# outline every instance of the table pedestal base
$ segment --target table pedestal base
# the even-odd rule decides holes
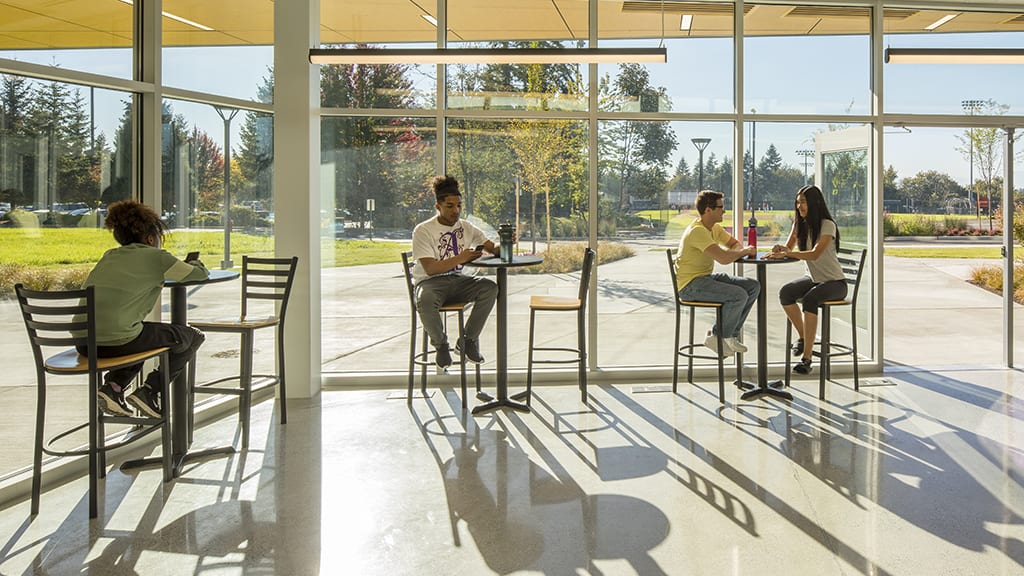
[[[752,390],[758,387],[756,384],[742,380],[735,380],[733,384],[737,387],[743,390]]]
[[[746,392],[741,395],[741,400],[747,400],[756,398],[762,395],[767,395],[787,400],[793,400],[793,395],[784,389],[783,380],[769,381],[765,386],[753,387],[751,383],[744,383],[754,388]]]
[[[498,399],[473,408],[472,414],[477,415],[498,408],[510,408],[517,411],[524,412],[530,412],[530,407],[526,405],[507,399]]]
[[[217,456],[230,455],[236,452],[233,446],[222,447],[193,451],[184,454],[172,456],[172,477],[178,477],[182,468],[188,461],[195,460]],[[155,466],[162,466],[163,461],[161,457],[146,457],[144,458],[134,459],[123,462],[119,467],[120,470],[126,472],[130,470]]]

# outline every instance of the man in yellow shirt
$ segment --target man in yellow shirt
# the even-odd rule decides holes
[[[677,251],[676,272],[680,298],[684,300],[718,302],[722,303],[723,350],[718,350],[716,333],[710,330],[704,344],[716,353],[724,356],[747,351],[747,347],[738,340],[743,324],[759,294],[760,286],[756,280],[724,273],[714,273],[714,263],[730,264],[746,256],[756,256],[756,247],[744,247],[720,225],[724,214],[723,194],[705,189],[698,194],[696,207],[699,215],[684,232]]]

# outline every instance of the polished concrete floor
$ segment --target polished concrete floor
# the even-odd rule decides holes
[[[531,414],[504,411],[471,417],[452,389],[437,390],[408,404],[393,391],[324,391],[315,402],[290,401],[288,425],[278,425],[273,401],[258,403],[251,451],[190,464],[179,479],[162,485],[158,469],[125,474],[114,468],[103,483],[100,518],[88,520],[85,479],[45,488],[40,516],[29,518],[27,501],[0,510],[1,574],[388,574],[564,574],[568,575],[669,574],[798,574],[819,575],[1024,574],[1024,372],[968,369],[945,372],[893,370],[855,392],[847,379],[829,387],[827,400],[818,400],[816,379],[794,382],[792,402],[764,399],[743,402],[732,387],[720,405],[714,383],[683,384],[676,396],[662,383],[592,386],[586,405],[572,386],[537,388]],[[235,419],[230,416],[197,430],[196,446],[209,446],[237,435]]]

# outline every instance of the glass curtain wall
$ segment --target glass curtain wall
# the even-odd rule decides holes
[[[1012,321],[1006,314],[1002,298],[1005,271],[1022,269],[1020,250],[1012,263],[1000,254],[1003,234],[1011,225],[1002,218],[1004,201],[1006,125],[1021,126],[1023,64],[898,64],[891,62],[884,66],[887,121],[885,140],[884,233],[886,237],[885,278],[886,358],[895,364],[996,366],[1003,363],[1003,330],[1008,321],[1020,326],[1020,305],[1024,298],[1017,297]],[[900,19],[886,19],[884,44],[893,48],[986,48],[1019,47],[1024,33],[1014,28],[1017,18],[1007,13],[924,9]],[[926,306],[911,296],[917,290],[932,290],[942,285],[942,299]],[[953,326],[945,324],[942,310],[950,306],[971,311]],[[957,354],[935,355],[929,351],[946,348],[953,333],[957,339]],[[1020,175],[1014,178],[1014,197],[1019,199]],[[1019,272],[1014,286],[1006,289],[1017,291],[1024,278]],[[1020,210],[1012,225],[1020,228]],[[1019,331],[1012,345],[1019,349]],[[1019,146],[1014,162],[1019,168]]]
[[[137,80],[135,62],[142,47],[133,32],[134,5],[130,2],[26,2],[15,0],[1,7],[4,34],[0,34],[0,190],[0,302],[4,357],[13,358],[2,390],[9,406],[29,415],[35,402],[35,372],[12,290],[16,282],[43,289],[77,288],[103,252],[116,244],[103,225],[108,203],[137,196],[140,185],[135,179],[151,167],[139,165],[140,93],[125,80]],[[155,207],[171,228],[165,248],[180,256],[196,248],[208,266],[219,269],[228,258],[238,267],[242,254],[273,254],[272,121],[268,105],[272,92],[273,19],[270,5],[257,9],[239,1],[208,5],[165,2],[160,16],[164,41],[163,52],[165,93],[189,91],[188,98],[214,103],[231,119],[230,146],[225,135],[225,122],[212,104],[165,99],[161,140],[162,203]],[[0,476],[30,465],[32,427],[13,419],[2,430],[10,445],[0,456]],[[189,302],[199,307],[192,317],[237,314],[238,286],[225,283],[223,295],[210,288],[199,291]],[[203,372],[237,370],[237,342],[208,342],[204,348],[214,365],[201,358]],[[63,378],[51,397],[50,406],[85,406],[85,379]],[[254,101],[253,111],[237,105],[239,99]],[[231,253],[225,256],[226,230],[231,233]],[[226,206],[230,207],[230,226],[224,227]],[[217,361],[233,364],[220,369]]]
[[[321,279],[322,355],[324,372],[351,370],[370,371],[402,364],[408,353],[409,297],[401,266],[401,252],[411,250],[411,228],[434,213],[433,200],[425,182],[436,172],[437,130],[434,118],[406,117],[345,116],[321,118]],[[343,71],[362,78],[354,69]]]
[[[132,7],[115,1],[100,6],[13,1],[1,7],[4,34],[0,34],[0,57],[11,72],[0,74],[0,335],[0,349],[6,359],[6,376],[0,388],[11,414],[33,415],[36,401],[36,371],[13,288],[18,282],[35,289],[63,289],[79,287],[96,260],[115,243],[103,226],[107,204],[131,190],[131,176],[136,169],[133,138],[136,126],[134,93],[114,88],[132,75]],[[33,427],[22,418],[6,418],[0,427],[7,444],[0,454],[0,477],[6,477],[31,465]],[[82,406],[81,417],[85,418],[86,379],[66,377],[49,394],[50,406]],[[103,77],[103,83],[84,83],[82,72]],[[56,418],[49,419],[47,433],[55,433],[63,428]],[[84,433],[69,440],[85,442]],[[19,67],[33,70],[35,74],[17,71]]]
[[[599,315],[592,356],[601,367],[668,367],[672,361],[670,343],[674,312],[665,249],[676,249],[683,229],[695,215],[693,204],[700,185],[726,193],[727,224],[746,223],[749,208],[760,208],[762,243],[778,240],[789,232],[796,188],[815,179],[816,134],[864,125],[850,119],[870,113],[870,10],[854,7],[837,15],[793,5],[746,5],[746,102],[734,105],[733,4],[634,2],[618,6],[598,2],[598,46],[668,46],[670,65],[598,65],[597,95],[590,95],[589,65],[454,65],[445,67],[444,158],[434,158],[463,182],[466,215],[488,225],[507,220],[518,223],[521,252],[546,253],[553,266],[561,249],[581,252],[595,217],[599,249],[598,290],[593,301]],[[515,3],[516,11],[501,3],[455,0],[446,3],[448,47],[563,47],[587,45],[588,23],[584,3]],[[378,114],[396,117],[417,106],[405,98],[382,101],[385,95],[405,94],[413,76],[430,72],[410,65],[368,66],[322,67],[322,102],[334,102],[332,114],[345,114],[344,108],[378,109]],[[822,162],[835,166],[830,196],[843,201],[843,231],[867,246],[869,139],[862,130],[857,152],[830,150]],[[366,334],[359,314],[347,311],[339,334],[325,328],[324,351],[325,371],[379,371],[388,348],[407,334]],[[567,290],[575,272],[570,262],[563,269],[530,270],[531,280],[515,279],[510,297],[510,358],[514,369],[525,348],[525,306],[516,306],[516,294],[545,289],[544,280]],[[358,1],[347,10],[335,4],[321,10],[337,34],[366,38],[365,45],[394,45],[399,35],[375,28]],[[819,124],[762,123],[760,136],[754,120],[741,127],[748,135],[741,166],[735,167],[734,111],[740,106],[752,116],[788,114],[823,117]],[[389,22],[401,22],[411,46],[437,37],[434,4],[424,7],[399,7]],[[324,198],[324,213],[347,219],[365,200],[360,186],[333,177]],[[399,191],[399,204],[417,204],[421,218],[433,216],[433,204],[421,182]],[[325,150],[324,173],[335,171],[331,157],[340,149],[377,148],[377,144],[360,144],[353,131]],[[870,297],[862,299],[863,349],[871,354]],[[598,210],[591,210],[587,166],[596,162]],[[343,292],[347,287],[328,287],[349,273],[339,267],[324,276],[324,292]],[[785,320],[772,292],[771,325],[773,333],[784,330]],[[325,131],[339,132],[334,126],[362,121],[353,118],[324,120]],[[805,62],[772,75],[779,61]],[[407,242],[414,221],[393,232]],[[353,78],[365,83],[358,90],[335,78]],[[597,131],[598,148],[589,150],[588,131]],[[644,336],[622,339],[639,325],[645,326]],[[782,343],[775,343],[770,360],[781,360]],[[356,250],[354,245],[337,247],[338,254]],[[356,105],[347,93],[364,95]],[[702,150],[693,143],[708,139]]]

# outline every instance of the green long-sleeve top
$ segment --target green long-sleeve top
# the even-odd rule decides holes
[[[202,280],[209,276],[208,270],[200,263],[185,263],[166,251],[145,244],[133,243],[107,251],[92,270],[85,281],[82,287],[95,286],[97,343],[104,346],[115,346],[125,344],[135,339],[142,332],[142,323],[157,302],[165,280],[182,281]]]

